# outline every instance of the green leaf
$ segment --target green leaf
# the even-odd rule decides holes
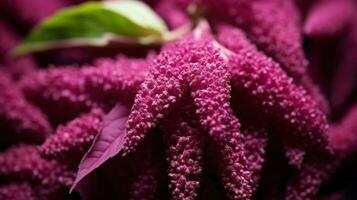
[[[89,2],[76,6],[61,10],[54,15],[48,18],[35,28],[24,40],[20,45],[13,50],[12,55],[18,56],[34,52],[47,50],[57,48],[88,46],[105,46],[112,42],[116,42],[134,44],[146,44],[159,43],[163,41],[164,35],[167,31],[166,26],[162,19],[158,16],[146,5],[140,1],[132,0],[121,0],[119,1]]]

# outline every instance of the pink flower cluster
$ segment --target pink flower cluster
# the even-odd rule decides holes
[[[357,192],[349,190],[357,185],[351,177],[357,162],[357,94],[357,2],[353,0],[318,0],[310,1],[276,0],[152,0],[146,1],[165,21],[172,30],[191,24],[192,29],[183,36],[161,46],[134,51],[127,49],[112,49],[107,56],[96,56],[87,49],[62,49],[49,57],[44,52],[12,60],[8,54],[19,42],[22,36],[43,19],[64,7],[83,2],[79,0],[14,0],[0,0],[0,113],[0,200],[124,199],[133,200],[165,200],[226,199],[239,200],[262,199],[308,200],[319,199],[345,199],[347,194],[357,199]],[[58,66],[64,56],[71,57],[71,64]],[[84,63],[74,52],[84,55],[92,61]]]

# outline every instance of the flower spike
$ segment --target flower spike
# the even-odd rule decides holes
[[[220,32],[219,41],[229,49],[232,49],[235,53],[231,56],[229,65],[232,76],[232,82],[233,88],[243,95],[250,98],[263,112],[279,123],[282,135],[285,141],[292,144],[291,137],[298,138],[298,141],[305,140],[303,147],[316,152],[321,152],[325,154],[331,154],[331,150],[326,133],[328,127],[326,117],[313,100],[302,87],[296,86],[291,78],[280,68],[279,64],[274,61],[260,52],[251,44],[240,30],[233,27],[223,26]],[[289,134],[285,134],[285,129]]]

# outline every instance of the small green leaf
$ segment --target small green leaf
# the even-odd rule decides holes
[[[163,41],[164,35],[167,31],[166,26],[162,19],[153,12],[149,7],[140,1],[132,0],[122,0],[118,1],[90,2],[62,10],[47,19],[35,28],[24,40],[20,45],[13,50],[12,55],[18,56],[34,52],[42,51],[57,48],[88,46],[107,46],[111,41],[133,44],[145,44],[158,43]]]

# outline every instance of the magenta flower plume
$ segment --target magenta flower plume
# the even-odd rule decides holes
[[[34,193],[35,193],[34,189],[29,184],[25,183],[14,183],[3,186],[0,186],[0,199],[7,200],[38,200]]]
[[[321,1],[317,1],[313,7],[310,11],[305,22],[304,27],[304,33],[310,37],[333,37],[338,35],[342,33],[349,24],[351,20],[354,9],[354,3],[350,0],[323,0]]]
[[[74,162],[76,166],[84,154],[88,149],[96,136],[100,130],[103,113],[100,109],[94,109],[89,113],[76,118],[65,125],[64,126],[60,125],[55,132],[55,134],[51,135],[40,147],[39,149],[41,156],[47,159],[57,159],[61,160],[65,162]]]
[[[52,14],[57,10],[65,6],[61,0],[52,0],[48,1],[36,0],[2,0],[0,3],[0,9],[2,13],[6,13],[11,19],[11,20],[15,20],[19,22],[28,29],[35,25],[43,19],[48,16]]]
[[[295,5],[293,0],[268,0],[264,1],[258,0],[226,0],[224,1],[212,1],[214,11],[218,10],[220,16],[224,16],[230,20],[235,24],[243,28],[254,42],[268,54],[272,56],[276,61],[280,63],[290,76],[299,77],[306,71],[307,63],[302,47],[302,41],[300,19],[299,12]]]
[[[194,102],[197,108],[196,113],[203,128],[213,137],[216,144],[220,150],[221,157],[220,161],[223,169],[221,169],[222,181],[232,199],[240,198],[248,200],[251,194],[250,181],[250,173],[246,168],[246,162],[242,142],[242,136],[239,132],[240,124],[233,114],[229,106],[230,90],[228,83],[229,74],[226,70],[226,66],[219,52],[213,48],[213,44],[207,34],[196,32],[173,44],[166,46],[154,61],[151,71],[142,85],[136,97],[127,125],[127,135],[123,150],[123,154],[133,151],[149,130],[155,126],[173,107],[182,96],[190,91]]]
[[[19,90],[11,81],[7,75],[0,73],[0,86],[1,90],[0,101],[1,106],[0,109],[0,127],[5,133],[14,134],[8,137],[19,139],[23,141],[30,142],[40,142],[44,140],[51,131],[51,127],[46,118],[37,108],[27,102],[24,98],[22,94]]]
[[[260,52],[251,44],[247,40],[243,33],[238,29],[226,26],[221,28],[219,35],[219,41],[229,49],[232,49],[235,53],[231,56],[229,65],[232,76],[232,82],[233,88],[243,95],[252,100],[255,105],[272,119],[278,123],[282,139],[291,145],[301,145],[310,150],[327,153],[331,152],[326,134],[327,126],[326,116],[318,109],[316,104],[303,88],[295,85],[292,80],[280,67],[277,63]],[[292,138],[298,138],[298,141],[304,141],[304,144],[293,144]]]
[[[227,71],[226,66],[222,63],[222,59],[218,53],[208,49],[206,55],[213,56],[202,61],[205,63],[193,64],[193,67],[197,67],[190,73],[197,74],[190,83],[189,82],[192,97],[197,108],[196,114],[197,114],[203,127],[213,137],[218,149],[220,149],[220,168],[223,183],[228,193],[228,196],[233,199],[249,199],[252,193],[251,184],[251,174],[248,168],[246,170],[247,163],[242,145],[242,136],[239,131],[241,125],[233,114],[229,104],[230,94],[230,88],[228,84],[229,75]],[[207,69],[203,70],[200,65],[207,67]],[[195,57],[201,55],[194,55]]]
[[[59,189],[70,186],[74,178],[74,174],[72,171],[68,170],[66,166],[59,163],[55,161],[48,161],[41,158],[35,146],[20,145],[18,146],[12,147],[0,155],[0,177],[10,180],[23,181],[29,181],[36,184],[53,189]]]
[[[29,75],[22,79],[19,84],[27,98],[39,106],[55,121],[65,121],[74,117],[80,113],[88,111],[92,108],[100,106],[112,107],[119,98],[132,99],[139,85],[140,85],[148,71],[148,63],[151,62],[153,56],[149,55],[146,59],[133,59],[120,56],[115,59],[100,59],[95,62],[94,66],[86,66],[82,68],[72,67],[60,67],[39,71]]]
[[[196,198],[198,194],[198,190],[200,186],[201,179],[203,168],[203,157],[204,149],[203,132],[197,120],[193,118],[194,114],[194,109],[190,106],[186,106],[186,108],[180,108],[181,112],[174,112],[167,118],[163,124],[164,135],[166,147],[167,160],[169,164],[168,171],[168,175],[170,179],[169,189],[171,190],[171,198],[174,200],[179,200],[183,199],[192,200]]]

